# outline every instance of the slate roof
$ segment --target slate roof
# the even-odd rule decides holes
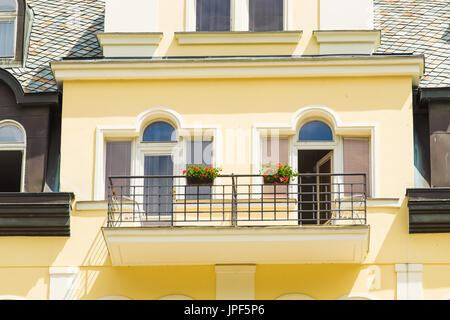
[[[18,79],[26,93],[33,92],[48,92],[57,91],[56,83],[50,67],[50,61],[59,60],[65,57],[94,57],[102,54],[95,34],[104,30],[104,0],[28,0],[27,4],[32,10],[34,14],[26,63],[24,68],[14,68],[6,69]]]
[[[450,0],[374,0],[374,19],[375,29],[380,29],[382,33],[381,44],[377,52],[380,53],[405,53],[424,54],[425,58],[425,74],[421,81],[420,87],[426,88],[437,87],[450,87]]]
[[[57,90],[56,83],[50,68],[49,62],[67,57],[90,58],[101,56],[101,50],[98,44],[95,34],[104,30],[104,0],[28,0],[27,4],[32,8],[34,15],[26,64],[24,68],[14,68],[6,69],[18,79],[26,93],[33,92],[51,92]],[[420,87],[450,87],[450,4],[449,0],[374,0],[375,29],[382,29],[382,41],[377,53],[402,54],[407,53],[424,54],[426,59],[426,71]]]

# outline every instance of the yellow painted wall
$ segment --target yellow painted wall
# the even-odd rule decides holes
[[[95,132],[97,126],[133,126],[138,115],[151,107],[165,107],[178,112],[186,125],[193,125],[197,122],[219,126],[227,143],[227,132],[239,132],[234,145],[225,145],[222,151],[224,158],[223,173],[250,173],[252,142],[251,136],[253,125],[260,123],[289,124],[295,112],[306,106],[325,106],[333,110],[344,124],[374,123],[377,127],[376,179],[378,186],[378,197],[403,198],[406,188],[413,186],[413,152],[411,80],[407,77],[274,79],[230,79],[150,81],[64,81],[61,155],[61,190],[75,192],[77,200],[93,200]],[[238,153],[246,156],[242,162],[236,163]]]

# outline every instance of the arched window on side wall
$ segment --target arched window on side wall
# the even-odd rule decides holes
[[[17,124],[11,121],[6,121],[2,123],[0,121],[0,163],[2,164],[0,167],[0,192],[19,192],[23,191],[24,164],[26,143],[25,131]]]
[[[143,134],[143,142],[176,142],[176,132],[174,127],[170,124],[166,122],[160,121],[159,122],[155,122],[149,125],[145,130]]]
[[[310,121],[302,126],[299,132],[299,141],[333,141],[333,133],[331,129],[328,125],[323,122],[319,121]]]

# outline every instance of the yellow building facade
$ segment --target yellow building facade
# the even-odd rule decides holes
[[[425,63],[423,55],[374,54],[381,42],[380,30],[374,30],[372,1],[334,1],[302,0],[262,1],[281,9],[277,27],[264,31],[257,30],[259,10],[252,9],[252,1],[232,0],[226,8],[225,31],[214,31],[221,26],[200,19],[211,12],[194,0],[105,1],[105,31],[97,35],[104,57],[53,61],[50,66],[62,92],[60,191],[74,194],[70,219],[70,237],[2,237],[0,249],[0,297],[32,299],[183,299],[205,300],[226,299],[270,300],[279,299],[382,299],[448,299],[450,295],[450,235],[446,233],[410,234],[407,189],[415,187],[413,93],[424,75]],[[224,169],[211,187],[188,186],[181,174],[198,154],[201,162]],[[264,184],[260,171],[268,160],[286,163],[301,174],[284,189]],[[330,138],[302,137],[302,130],[313,122],[331,130]],[[161,123],[173,129],[171,139],[149,139],[152,125]],[[195,142],[206,143],[207,148],[194,149]],[[346,174],[364,178],[357,183]]]

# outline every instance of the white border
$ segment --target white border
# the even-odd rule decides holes
[[[20,192],[24,192],[25,188],[25,178],[26,158],[26,154],[27,140],[26,131],[24,127],[18,122],[13,120],[8,119],[0,121],[0,127],[8,125],[12,125],[17,127],[21,131],[23,135],[24,141],[23,143],[0,143],[0,151],[22,151],[21,179],[20,188]]]
[[[143,166],[142,153],[146,153],[153,148],[152,153],[161,154],[166,154],[169,147],[161,144],[159,149],[155,149],[155,144],[144,144],[140,143],[139,139],[145,127],[152,122],[159,120],[167,121],[173,125],[177,131],[178,139],[178,144],[176,145],[169,143],[172,147],[177,159],[174,158],[174,169],[175,175],[179,175],[184,168],[180,168],[176,167],[176,163],[184,163],[186,157],[184,149],[184,136],[202,136],[206,134],[212,137],[213,143],[213,166],[220,166],[222,157],[222,140],[221,127],[218,125],[205,125],[201,123],[195,123],[191,125],[185,125],[180,114],[171,109],[163,107],[154,107],[145,111],[138,115],[133,126],[97,126],[96,131],[94,187],[94,201],[103,201],[105,192],[105,184],[106,140],[111,141],[117,140],[126,141],[124,140],[132,141],[132,154],[131,175],[141,175]]]
[[[253,174],[258,174],[261,168],[261,138],[267,130],[273,130],[278,131],[280,136],[286,136],[290,137],[289,150],[289,165],[296,170],[298,170],[298,150],[303,149],[328,149],[333,150],[333,165],[336,172],[343,172],[343,155],[342,140],[341,136],[357,137],[359,136],[370,137],[370,171],[371,181],[370,179],[371,197],[374,198],[379,194],[379,187],[377,174],[379,173],[378,166],[378,132],[376,123],[342,123],[337,113],[328,107],[314,105],[300,108],[293,114],[290,124],[276,123],[254,124],[252,129],[253,139],[252,164]],[[334,142],[297,142],[297,134],[302,124],[312,119],[324,121],[329,125],[333,132]]]
[[[230,31],[249,31],[249,0],[230,0]],[[185,17],[185,32],[196,32],[196,0],[186,0]],[[292,0],[283,0],[283,31],[292,30]]]

